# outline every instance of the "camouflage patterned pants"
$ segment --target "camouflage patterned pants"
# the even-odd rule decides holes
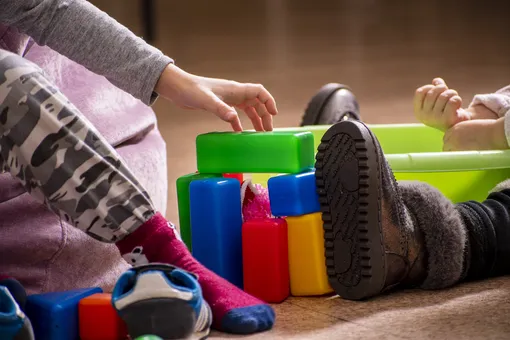
[[[9,172],[23,183],[27,191],[67,221],[96,239],[106,242],[115,242],[130,233],[155,214],[154,207],[147,193],[134,176],[127,168],[116,152],[90,123],[44,75],[39,67],[19,56],[0,49],[0,172],[4,171]]]

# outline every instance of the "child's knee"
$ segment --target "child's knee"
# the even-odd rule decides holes
[[[18,127],[21,131],[15,131],[18,139],[26,137],[32,128],[36,125],[39,118],[40,105],[42,101],[46,100],[48,96],[39,96],[39,89],[47,89],[49,94],[54,92],[53,86],[50,81],[46,79],[43,72],[40,67],[18,55],[0,49],[0,135],[4,132]],[[18,133],[23,130],[26,135]]]

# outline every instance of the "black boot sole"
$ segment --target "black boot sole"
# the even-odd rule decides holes
[[[343,298],[351,300],[361,300],[378,294],[383,290],[386,276],[385,267],[385,256],[381,224],[381,161],[378,155],[379,145],[375,137],[364,123],[356,121],[344,121],[332,126],[323,137],[316,156],[316,183],[321,207],[324,230],[326,263],[329,282],[335,292]]]
[[[124,308],[118,312],[119,315],[127,325],[129,335],[134,339],[138,337],[150,334],[156,335],[166,340],[173,339],[187,339],[191,337],[193,333],[196,320],[193,308],[185,301],[172,298],[155,298],[136,302]]]
[[[318,125],[321,120],[321,114],[323,109],[328,102],[328,101],[337,91],[342,90],[346,90],[351,91],[349,87],[345,85],[336,83],[330,83],[323,86],[312,98],[308,104],[302,119],[300,126],[305,126]],[[361,120],[359,115],[354,112],[349,112],[353,119],[357,120]]]

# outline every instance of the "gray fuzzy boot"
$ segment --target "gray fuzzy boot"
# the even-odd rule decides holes
[[[345,121],[332,126],[323,137],[316,158],[316,180],[324,225],[326,265],[330,284],[342,298],[355,300],[364,299],[399,286],[418,286],[429,289],[437,289],[450,286],[459,281],[463,272],[464,249],[466,242],[466,231],[456,207],[438,191],[425,183],[413,182],[397,183],[375,136],[364,123],[353,121]]]
[[[414,217],[415,227],[422,232],[424,244],[427,254],[426,277],[420,286],[426,289],[438,289],[452,286],[460,280],[463,270],[465,247],[467,241],[466,230],[459,213],[451,201],[435,188],[423,182],[399,181],[399,185],[404,203]]]

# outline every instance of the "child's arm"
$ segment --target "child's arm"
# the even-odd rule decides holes
[[[160,51],[145,42],[105,13],[87,1],[77,0],[0,0],[0,22],[15,27],[22,32],[30,36],[40,45],[46,45],[96,73],[105,76],[110,82],[148,104],[152,103],[155,98],[153,90],[161,74],[165,68],[172,60]]]
[[[462,108],[462,99],[455,90],[448,87],[442,78],[435,78],[431,84],[422,86],[416,90],[414,101],[414,113],[417,119],[424,124],[438,129],[442,131],[446,131],[458,123],[469,120],[491,119],[495,120],[503,116],[510,108],[510,86],[499,91],[495,94],[481,95],[477,95],[471,103],[466,109]]]
[[[460,122],[446,131],[443,140],[444,142],[443,151],[460,151],[483,150],[500,150],[509,148],[507,124],[505,117],[495,119],[477,119]]]
[[[435,78],[431,84],[423,86],[416,90],[414,101],[414,112],[419,121],[426,125],[445,131],[444,140],[444,151],[451,151],[506,149],[510,146],[510,117],[510,98],[510,85],[492,94],[483,94],[475,96],[473,100],[466,110],[462,108],[462,99],[455,90],[449,89],[442,78]]]
[[[461,122],[447,130],[444,137],[444,150],[449,151],[478,150],[508,149],[510,144],[510,85],[492,94],[484,94],[476,95],[467,110],[471,111],[474,114],[470,121]]]
[[[229,122],[234,130],[241,131],[242,127],[234,106],[243,110],[250,119],[255,129],[268,131],[273,129],[272,116],[277,114],[275,100],[261,84],[247,84],[226,80],[200,77],[186,72],[173,65],[173,61],[159,50],[148,44],[112,18],[85,0],[0,0],[0,22],[17,28],[22,32],[30,36],[40,45],[46,45],[96,73],[104,76],[113,84],[149,105],[152,104],[158,94],[183,108],[202,109],[213,113],[223,120]]]

